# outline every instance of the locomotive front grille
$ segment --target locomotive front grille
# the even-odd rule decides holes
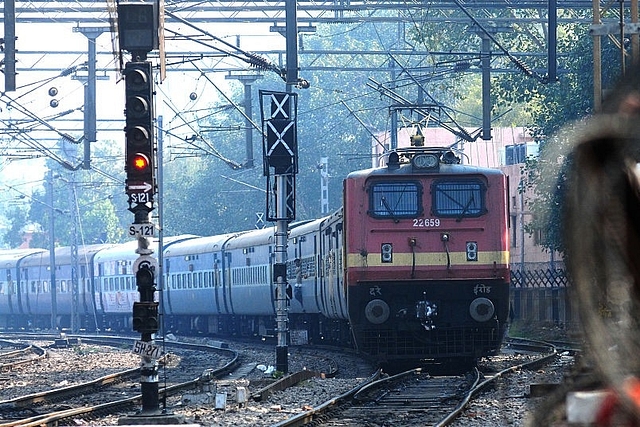
[[[396,332],[389,330],[370,330],[362,332],[359,344],[359,349],[370,355],[379,357],[387,360],[412,358],[419,359],[435,359],[451,357],[471,357],[475,358],[490,354],[499,348],[505,330],[496,325],[496,327],[486,328],[460,328],[438,329],[418,334],[411,332]]]

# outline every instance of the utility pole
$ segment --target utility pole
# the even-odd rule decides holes
[[[298,171],[297,154],[297,93],[260,91],[263,132],[264,174],[267,178],[267,221],[276,221],[275,238],[275,263],[273,267],[273,283],[275,287],[276,320],[277,326],[276,369],[284,374],[288,373],[288,305],[292,295],[291,288],[287,281],[287,246],[288,222],[295,219],[295,177]]]
[[[84,87],[84,139],[83,137],[84,151],[82,169],[90,170],[91,147],[91,143],[97,141],[96,94],[96,39],[104,32],[110,32],[110,27],[78,27],[73,27],[73,32],[79,32],[86,36],[88,40],[88,73]]]
[[[273,283],[275,287],[276,318],[277,328],[276,369],[284,374],[288,373],[288,305],[291,298],[291,288],[287,281],[287,246],[288,222],[295,220],[295,179],[298,169],[297,126],[297,94],[293,92],[293,87],[300,85],[308,88],[308,83],[299,80],[297,69],[297,38],[295,1],[287,0],[286,10],[287,14],[287,61],[286,78],[287,92],[260,91],[262,124],[263,128],[263,171],[267,179],[267,221],[276,221],[275,240],[275,263],[273,267]]]
[[[320,175],[320,184],[321,214],[324,215],[329,213],[329,203],[328,184],[329,180],[328,165],[328,157],[321,157],[320,162],[317,168],[318,168]]]
[[[252,85],[257,80],[262,77],[260,74],[228,74],[225,78],[229,80],[234,79],[243,83],[244,89],[244,98],[245,132],[245,144],[246,160],[243,166],[245,168],[254,168],[253,139],[253,125],[250,120],[253,114],[252,103]]]
[[[295,179],[298,169],[297,126],[297,94],[292,91],[294,87],[308,88],[308,82],[298,78],[297,36],[297,13],[295,0],[287,0],[285,5],[286,17],[286,55],[287,61],[285,75],[287,92],[260,91],[262,124],[263,130],[263,171],[267,179],[267,221],[276,221],[273,275],[273,283],[275,287],[276,318],[277,328],[276,369],[284,374],[288,374],[288,305],[293,292],[287,281],[287,248],[288,222],[295,220]]]
[[[55,211],[54,204],[54,198],[53,173],[50,168],[47,175],[47,183],[49,187],[50,218],[49,219],[49,241],[50,274],[51,296],[51,329],[55,331],[58,327],[57,316],[57,287],[56,276],[55,239],[55,220],[54,215]]]
[[[15,0],[5,0],[4,5],[4,68],[5,92],[12,92],[16,90],[16,15]]]
[[[70,197],[72,225],[71,265],[71,280],[72,296],[71,319],[71,329],[72,333],[77,333],[79,329],[79,282],[78,275],[79,271],[78,244],[78,218],[79,212],[77,208],[77,192],[74,172],[72,172],[71,180],[69,181],[70,187]]]
[[[593,91],[593,104],[594,112],[599,112],[602,108],[603,95],[602,78],[602,36],[613,36],[618,35],[620,39],[619,41],[621,66],[621,75],[626,72],[625,61],[626,53],[624,39],[627,34],[631,36],[631,45],[632,63],[637,64],[640,57],[640,30],[638,24],[638,0],[631,0],[630,12],[631,16],[629,25],[624,23],[624,0],[620,0],[619,23],[601,23],[601,15],[600,2],[597,0],[592,0],[592,11],[593,19],[590,31],[593,41],[593,80],[594,84]]]
[[[482,41],[481,57],[482,75],[482,103],[483,121],[481,137],[486,141],[492,139],[491,132],[491,69],[491,49],[490,51],[491,42],[488,36],[483,31],[479,34]]]

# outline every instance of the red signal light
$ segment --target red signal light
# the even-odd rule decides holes
[[[142,171],[146,170],[149,166],[150,163],[149,158],[145,155],[141,153],[135,153],[131,160],[131,165],[133,169],[138,171]]]

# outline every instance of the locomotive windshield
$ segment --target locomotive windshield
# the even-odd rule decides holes
[[[467,217],[478,217],[486,212],[485,201],[485,194],[486,186],[479,180],[442,180],[434,182],[432,189],[432,194],[433,198],[432,211],[434,215],[445,217],[455,217],[459,219]]]
[[[382,182],[374,183],[370,188],[370,215],[377,218],[414,218],[422,215],[422,186],[417,182]]]

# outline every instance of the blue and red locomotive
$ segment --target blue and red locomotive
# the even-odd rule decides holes
[[[499,170],[462,165],[450,150],[416,147],[392,151],[385,166],[351,173],[344,179],[344,206],[329,216],[290,225],[287,250],[287,277],[293,291],[288,308],[290,330],[304,333],[308,341],[347,344],[383,362],[416,361],[472,360],[499,350],[506,329],[509,303],[509,255],[506,177]],[[274,228],[269,228],[207,237],[183,236],[167,238],[162,249],[161,315],[164,331],[213,335],[270,336],[275,331]],[[120,245],[104,245],[81,248],[77,268],[70,268],[69,248],[56,249],[55,290],[58,328],[70,327],[73,310],[79,328],[132,331],[132,303],[138,299],[132,268],[137,256],[133,242]],[[44,250],[0,251],[0,328],[50,328],[52,307],[50,257]]]

